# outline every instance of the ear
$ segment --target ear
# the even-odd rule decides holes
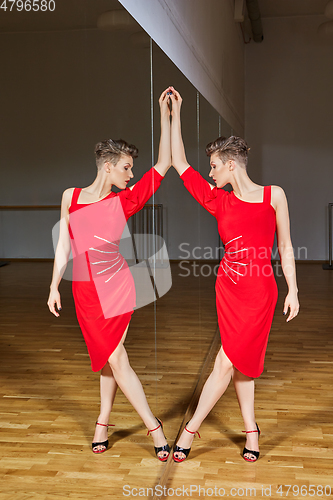
[[[233,171],[234,169],[234,162],[233,160],[229,160],[229,171]]]
[[[104,161],[103,166],[104,170],[108,173],[110,173],[110,162],[108,161]]]

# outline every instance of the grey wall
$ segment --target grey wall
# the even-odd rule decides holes
[[[167,207],[167,239],[169,255],[173,259],[184,259],[185,254],[179,247],[184,242],[183,248],[190,252],[189,260],[205,255],[204,247],[212,248],[214,254],[219,244],[219,239],[217,229],[216,219],[199,205],[184,187],[183,183],[174,169],[171,168],[156,195],[156,201]],[[208,174],[210,170],[208,158],[205,154],[205,145],[219,136],[219,115],[201,95],[197,102],[197,91],[184,76],[158,47],[154,45],[153,59],[154,75],[154,86],[155,92],[169,82],[183,95],[182,114],[182,126],[183,136],[188,162],[208,180]],[[222,119],[223,131],[226,135],[230,134],[230,127]],[[159,128],[156,124],[155,131],[155,148],[158,148]],[[157,125],[159,119],[157,106],[155,112],[155,121]]]
[[[317,35],[317,26],[326,19],[318,16],[268,19],[263,20],[264,42],[260,44],[250,43],[246,48],[246,137],[251,147],[249,173],[254,181],[265,184],[281,185],[284,189],[289,203],[293,246],[296,251],[296,258],[305,259],[305,250],[299,251],[300,247],[306,247],[308,259],[315,260],[328,259],[327,204],[333,201],[333,68],[332,45],[320,41]]]
[[[108,33],[97,31],[80,31],[0,35],[0,63],[4,77],[1,83],[1,115],[4,128],[1,138],[1,168],[4,178],[0,185],[1,204],[48,204],[59,203],[59,192],[70,186],[85,185],[94,179],[96,169],[93,151],[96,142],[104,138],[124,136],[129,141],[140,146],[140,156],[136,163],[139,171],[147,169],[150,163],[150,121],[149,50],[133,47],[126,39],[126,33]]]
[[[137,180],[151,165],[150,64],[149,49],[133,45],[127,32],[76,31],[0,34],[0,63],[5,77],[1,82],[1,105],[2,123],[6,125],[1,135],[0,164],[1,172],[0,205],[59,205],[63,189],[74,186],[85,187],[93,181],[96,171],[93,152],[95,143],[108,137],[123,138],[139,147],[139,158],[135,160],[134,174]],[[200,129],[200,142],[197,133],[197,91],[158,47],[154,44],[153,53],[155,158],[157,158],[160,131],[158,101],[159,93],[172,83],[184,96],[183,113],[184,139],[189,161],[208,178],[209,162],[204,153],[204,145],[218,136],[218,114],[201,96],[199,103]],[[185,189],[176,172],[171,169],[154,201],[165,206],[165,234],[170,258],[177,259],[184,255],[179,250],[180,243],[188,243],[187,248],[210,246],[214,249],[219,243],[215,219],[196,203]],[[60,214],[55,211],[33,211],[0,211],[0,258],[53,258],[51,231]],[[231,131],[229,127],[223,122],[225,134]]]
[[[117,32],[85,31],[74,31],[18,33],[0,35],[0,63],[4,77],[1,81],[1,117],[2,125],[0,163],[1,172],[0,195],[0,205],[47,205],[60,204],[62,190],[74,186],[82,187],[91,183],[95,177],[96,169],[93,151],[96,142],[110,137],[117,138],[121,137],[138,146],[140,155],[135,164],[135,173],[139,178],[151,165],[150,143],[150,101],[149,50],[133,46],[128,39],[128,32]],[[0,226],[0,257],[52,257],[51,229],[56,216],[55,212],[15,212],[1,211]]]

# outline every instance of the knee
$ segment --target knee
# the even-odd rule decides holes
[[[112,372],[116,372],[121,370],[128,361],[127,355],[125,350],[123,346],[118,346],[115,351],[111,354],[108,360],[108,363],[110,367]]]
[[[118,356],[112,354],[109,358],[108,361],[108,363],[112,372],[116,372],[121,369],[120,368],[121,362]]]
[[[221,350],[217,356],[215,363],[214,369],[217,375],[222,378],[226,375],[228,374],[232,375],[233,371],[233,367],[234,368],[232,363],[222,350]]]

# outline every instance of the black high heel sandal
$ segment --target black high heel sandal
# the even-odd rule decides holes
[[[173,460],[178,463],[183,462],[188,456],[190,452],[191,448],[191,447],[187,449],[180,447],[177,445],[175,445],[173,455]],[[188,423],[188,421],[185,425],[184,429],[189,433],[192,434],[198,434],[198,437],[201,438],[201,437],[198,431],[193,432],[193,431],[188,430],[186,427]],[[179,452],[184,454],[185,456],[186,457],[181,459],[176,457],[175,458],[175,453],[179,453]]]
[[[249,450],[245,447],[244,447],[242,455],[244,459],[245,460],[249,462],[255,462],[258,460],[260,452],[252,450]],[[241,432],[249,433],[258,432],[258,433],[260,437],[261,432],[259,428],[257,422],[256,424],[257,430],[251,431],[243,431]],[[255,456],[255,459],[251,459],[244,456],[246,454],[251,454]],[[259,440],[259,437],[258,438]]]
[[[102,453],[106,451],[108,447],[109,443],[108,438],[106,441],[102,442],[93,442],[92,445],[92,449],[93,453]],[[104,426],[105,427],[114,426],[114,424],[102,424],[98,422],[96,422],[96,425]],[[98,446],[102,446],[105,448],[101,450],[94,450],[95,446],[96,448]]]
[[[163,462],[166,462],[169,456],[170,452],[170,448],[168,444],[167,444],[160,447],[155,447],[154,445],[155,452],[158,459]],[[147,436],[152,432],[160,428],[161,427],[163,432],[163,423],[156,417],[155,417],[159,424],[157,427],[151,430],[148,430],[147,435]],[[158,453],[162,452],[160,451],[167,452],[168,454],[169,455],[161,457],[157,455],[159,454]]]

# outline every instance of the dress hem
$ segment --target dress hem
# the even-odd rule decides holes
[[[222,340],[222,336],[221,339],[221,345],[225,354],[234,367],[241,373],[246,376],[250,378],[258,378],[262,375],[263,371],[263,370],[261,371],[259,375],[249,375],[245,373],[239,368],[238,368],[227,353],[223,345]]]
[[[131,316],[127,324],[118,343],[111,351],[106,358],[106,360],[102,365],[100,368],[95,369],[93,366],[92,361],[91,363],[91,367],[92,371],[96,373],[96,372],[101,371],[103,367],[107,364],[109,358],[118,346],[120,343],[123,336],[125,332],[128,328],[131,320],[132,319]],[[131,314],[132,317],[134,310]]]

